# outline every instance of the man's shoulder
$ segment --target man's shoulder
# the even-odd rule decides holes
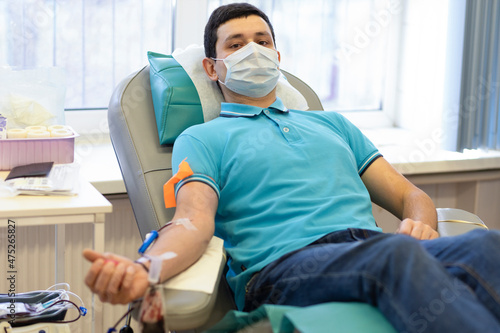
[[[214,119],[213,119],[203,123],[191,126],[184,130],[180,135],[188,135],[196,137],[198,136],[213,135],[219,132],[218,129],[226,126],[225,122],[225,118],[219,117]]]
[[[313,122],[320,123],[328,124],[337,127],[345,127],[345,117],[339,113],[334,111],[315,111],[313,110],[309,111],[293,110],[289,111],[296,116],[301,118],[308,119]]]
[[[339,113],[335,111],[312,110],[306,110],[308,111],[290,109],[289,111],[292,113],[302,116],[307,117],[312,117],[320,119],[343,119],[344,117]]]

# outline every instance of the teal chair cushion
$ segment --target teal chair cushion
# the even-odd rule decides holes
[[[270,305],[264,305],[250,313],[246,313],[238,311],[230,311],[219,323],[208,330],[204,333],[233,332],[241,330],[261,320],[269,320],[273,332],[278,333],[292,333],[296,330],[302,333],[350,333],[354,332],[365,333],[396,333],[396,331],[379,310],[372,306],[364,303],[350,302],[331,302],[305,307],[301,307]]]
[[[218,86],[207,77],[202,65],[202,60],[205,56],[203,47],[194,45],[183,50],[176,50],[172,56],[148,51],[148,58],[150,65],[150,78],[152,98],[158,130],[160,144],[172,144],[180,133],[190,126],[198,124],[217,118],[220,112],[220,103],[223,102],[223,97]],[[307,101],[286,79],[283,74],[278,83],[276,93],[289,109],[308,110]]]
[[[203,123],[204,119],[201,103],[195,86],[183,67],[170,55],[165,55],[148,51],[148,58],[150,65],[150,80],[152,96],[160,144],[172,144],[180,133],[190,126]]]

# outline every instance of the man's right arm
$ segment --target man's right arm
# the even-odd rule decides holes
[[[161,230],[159,237],[147,253],[150,256],[157,256],[167,252],[173,252],[178,255],[172,259],[163,261],[161,281],[164,281],[186,269],[198,260],[204,252],[214,233],[214,220],[218,202],[218,196],[211,187],[201,182],[190,182],[181,187],[177,194],[177,207],[173,219],[188,218],[197,230],[190,230],[181,225],[172,225]],[[147,275],[142,267],[129,259],[111,254],[103,254],[90,250],[84,250],[84,256],[93,263],[86,276],[85,281],[91,290],[99,296],[102,301],[125,304],[144,295],[148,287]]]
[[[164,261],[161,278],[161,282],[183,271],[199,259],[206,249],[214,233],[215,224],[214,220],[218,204],[218,197],[214,190],[209,186],[201,182],[189,182],[181,187],[177,194],[177,205],[173,220],[184,218],[188,218],[192,224],[196,227],[196,230],[189,229],[181,225],[169,226],[160,231],[160,235],[157,242],[153,246],[146,254],[150,256],[156,256],[169,251],[177,253],[177,257]]]

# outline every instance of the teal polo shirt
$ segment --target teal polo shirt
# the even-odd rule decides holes
[[[223,103],[220,117],[209,122],[188,128],[175,141],[172,160],[173,173],[177,172],[179,163],[185,158],[195,174],[177,183],[176,191],[185,184],[192,181],[200,181],[212,187],[220,199],[215,218],[215,234],[223,239],[228,258],[229,270],[227,280],[234,292],[238,308],[242,310],[244,303],[245,287],[251,276],[271,262],[292,251],[303,247],[329,233],[348,228],[361,228],[379,230],[373,217],[370,196],[360,177],[369,165],[381,155],[372,143],[352,124],[340,114],[333,112],[288,110],[279,98],[269,108],[263,108],[239,104]]]

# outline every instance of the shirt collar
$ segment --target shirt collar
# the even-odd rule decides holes
[[[230,103],[223,102],[221,105],[221,111],[220,116],[225,117],[252,117],[258,115],[265,109],[260,107],[250,105],[234,103]],[[267,109],[273,109],[285,113],[289,111],[284,105],[280,98],[278,96],[274,103],[270,105]]]

